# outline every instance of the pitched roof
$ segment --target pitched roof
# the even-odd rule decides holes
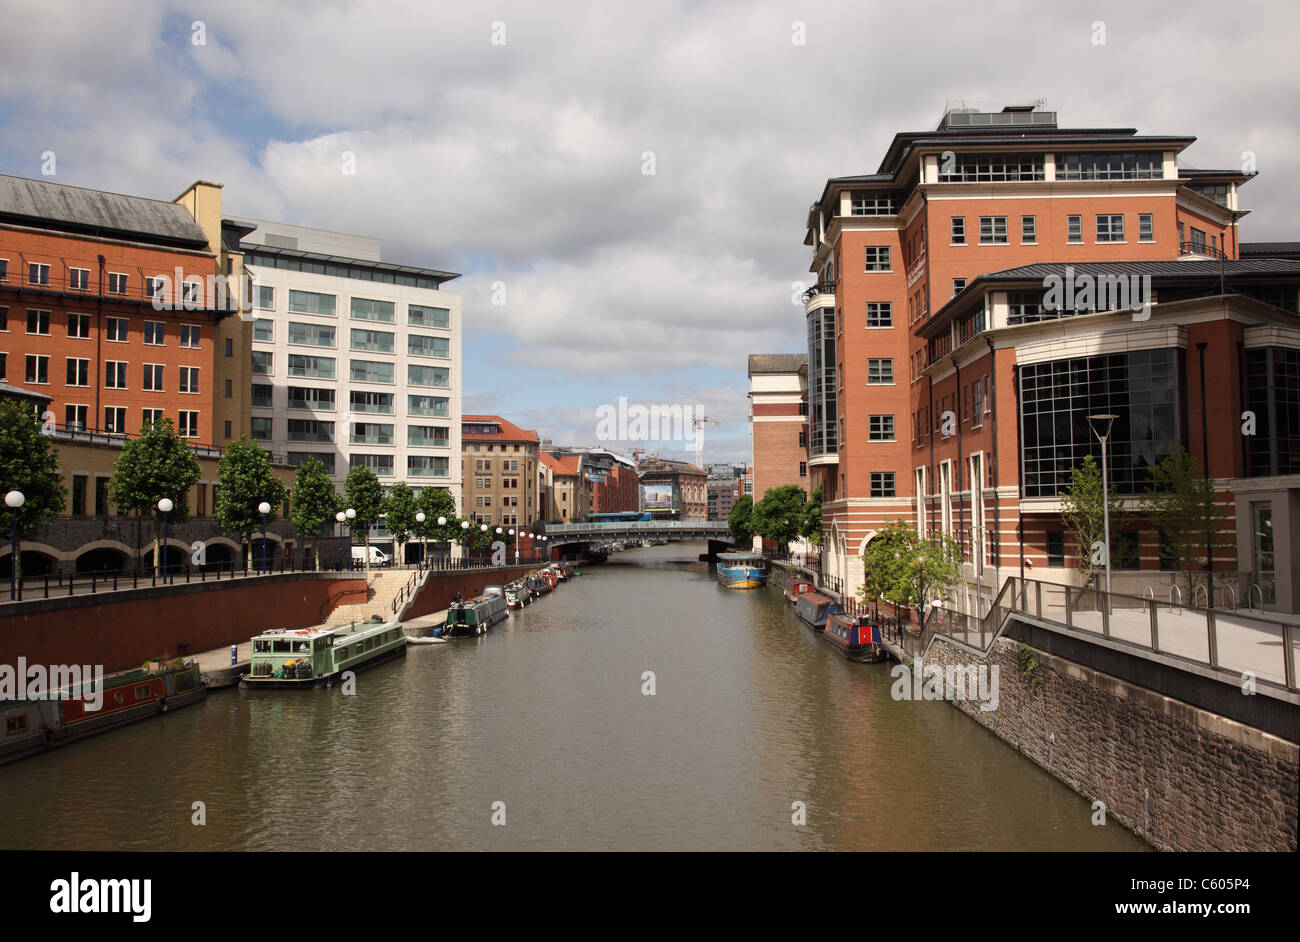
[[[748,358],[748,373],[751,377],[756,374],[777,373],[796,373],[807,367],[807,353],[795,353],[793,354],[751,354]]]
[[[0,220],[11,223],[61,229],[81,234],[110,235],[193,249],[207,249],[208,239],[189,212],[182,206],[175,203],[0,174]]]
[[[580,474],[581,456],[558,457],[546,452],[541,452],[540,457],[541,462],[553,470],[554,474],[576,476]]]
[[[535,430],[525,430],[497,415],[479,414],[462,414],[462,441],[497,442],[515,442],[536,444],[540,441]],[[467,431],[467,427],[472,424],[477,425],[494,425],[498,427],[498,433],[494,434]]]

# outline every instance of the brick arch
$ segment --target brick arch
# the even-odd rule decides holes
[[[49,544],[35,541],[20,540],[19,545],[19,552],[38,552],[59,561],[74,559],[81,552],[81,548],[71,551],[62,551]],[[11,551],[11,543],[6,539],[0,547],[0,558],[7,557]]]

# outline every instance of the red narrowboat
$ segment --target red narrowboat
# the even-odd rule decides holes
[[[784,595],[787,602],[794,605],[799,599],[802,596],[816,591],[815,585],[807,580],[796,578],[787,585],[784,591]]]
[[[838,611],[829,617],[821,637],[847,659],[859,662],[878,662],[887,658],[887,651],[882,642],[879,625],[872,625],[868,615],[853,616]]]

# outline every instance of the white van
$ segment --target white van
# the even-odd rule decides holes
[[[376,547],[370,545],[369,550],[369,563],[371,567],[380,566],[387,566],[390,560],[388,556]],[[366,547],[356,546],[352,546],[352,557],[354,564],[365,565],[365,553]]]

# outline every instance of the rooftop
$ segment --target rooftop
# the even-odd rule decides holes
[[[74,234],[115,237],[155,243],[172,247],[207,251],[208,240],[195,220],[183,206],[175,203],[0,174],[0,222],[64,230]]]
[[[787,373],[796,373],[807,368],[807,353],[795,353],[793,354],[751,354],[748,358],[748,373],[751,377],[756,374]]]
[[[477,414],[463,414],[461,418],[462,424],[462,442],[502,442],[539,444],[539,439],[535,430],[525,430],[497,415]],[[496,433],[468,432],[469,425],[492,425],[497,427]]]

